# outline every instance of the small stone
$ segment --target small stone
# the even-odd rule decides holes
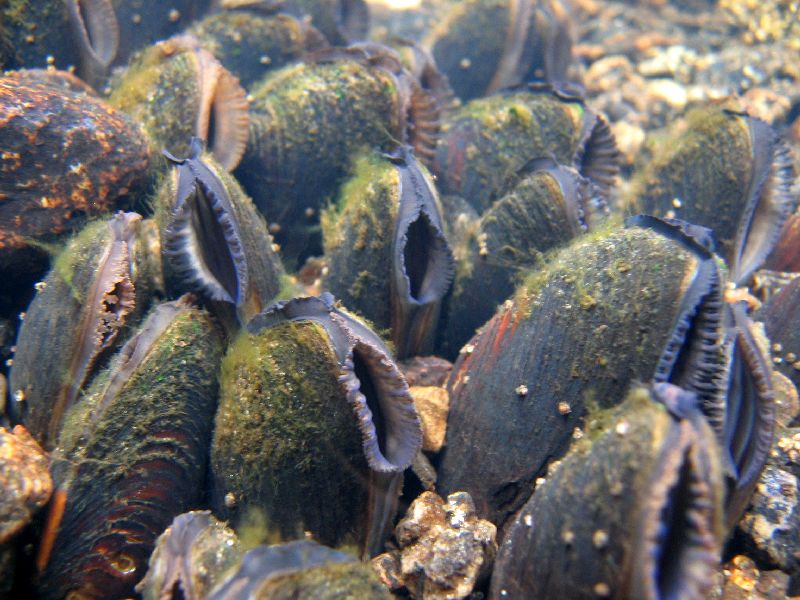
[[[423,450],[430,452],[439,452],[443,446],[445,439],[449,406],[449,393],[445,388],[436,386],[414,386],[409,388],[412,397],[421,422],[423,434]]]
[[[231,509],[235,508],[237,504],[236,495],[232,492],[227,492],[224,497],[224,503],[227,509]]]
[[[515,388],[515,391],[518,396],[522,397],[527,396],[527,395],[529,391],[527,386],[523,384],[521,384]]]
[[[593,590],[595,594],[599,597],[605,598],[610,596],[611,592],[610,588],[608,584],[604,582],[599,582],[593,586]]]
[[[557,406],[557,409],[560,415],[567,415],[571,413],[572,412],[569,403],[568,403],[564,401],[560,401]]]
[[[648,95],[655,100],[660,100],[666,103],[676,110],[683,110],[686,106],[688,99],[687,91],[683,86],[671,79],[658,79],[649,82],[646,90]]]
[[[629,421],[623,420],[616,424],[615,429],[615,433],[621,437],[627,434],[630,428]]]
[[[592,543],[596,549],[602,549],[607,547],[609,539],[608,533],[601,529],[597,529],[599,530],[595,530],[592,536]]]
[[[460,61],[459,66],[463,69],[469,69],[472,65],[471,61],[470,59],[465,57]]]
[[[177,22],[179,20],[181,16],[179,11],[178,10],[173,8],[169,11],[168,16],[169,21],[173,23]]]

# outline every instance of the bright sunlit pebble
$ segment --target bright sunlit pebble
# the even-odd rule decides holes
[[[559,414],[564,415],[571,413],[571,407],[568,403],[564,401],[560,401],[557,406]]]
[[[137,13],[133,15],[131,19],[133,23],[133,24],[137,25],[141,23],[142,19],[141,15]]]
[[[674,198],[672,201],[672,206],[676,209],[678,209],[682,207],[682,203],[680,199],[678,198]]]
[[[610,596],[610,588],[608,584],[604,582],[600,582],[595,584],[593,588],[594,593],[599,597],[606,597]]]
[[[623,436],[630,430],[630,423],[624,420],[616,424],[615,431],[619,436]]]
[[[175,10],[174,8],[169,11],[168,16],[169,20],[174,23],[178,21],[180,18],[180,13],[176,8]]]
[[[515,391],[517,395],[522,397],[527,395],[529,391],[527,387],[523,383],[515,388]]]
[[[34,284],[35,291],[41,291],[45,289],[47,285],[45,281],[41,281]]]
[[[462,69],[469,69],[471,66],[471,60],[468,58],[463,58],[460,62],[459,64]]]

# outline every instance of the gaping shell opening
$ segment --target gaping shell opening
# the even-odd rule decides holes
[[[111,0],[68,0],[66,4],[70,21],[77,37],[83,59],[88,62],[87,69],[97,68],[102,69],[109,67],[115,58],[118,50],[120,34],[115,11]]]
[[[720,549],[716,532],[715,494],[709,472],[706,442],[688,419],[677,423],[663,446],[664,450],[651,477],[650,498],[639,517],[643,533],[639,546],[632,549],[632,597],[653,599],[677,597],[699,599],[704,598],[712,585],[718,562]]]
[[[410,299],[415,302],[423,303],[429,300],[433,289],[442,287],[437,279],[448,267],[449,250],[441,232],[432,225],[428,216],[421,211],[418,218],[409,225],[405,233],[402,264],[408,283]]]
[[[190,289],[214,300],[221,300],[240,306],[244,299],[248,276],[247,261],[236,215],[227,192],[219,179],[199,158],[199,151],[196,147],[192,158],[181,160],[170,157],[177,165],[175,176],[176,201],[165,234],[164,253],[175,273]]]
[[[748,117],[752,143],[752,168],[750,184],[746,199],[746,207],[737,231],[735,251],[731,266],[733,281],[738,284],[743,283],[760,267],[777,243],[784,224],[797,204],[797,199],[791,190],[794,179],[794,168],[790,149],[784,141],[777,139],[774,131],[763,121]]]
[[[615,184],[619,169],[619,153],[614,136],[607,122],[602,116],[587,111],[584,117],[586,126],[574,158],[574,163],[582,175],[590,179],[597,187],[603,197],[608,198]]]

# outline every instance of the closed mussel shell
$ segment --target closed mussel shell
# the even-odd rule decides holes
[[[150,154],[142,129],[121,112],[114,109],[91,93],[90,88],[68,73],[31,70],[12,72],[0,78],[0,171],[0,269],[12,276],[16,268],[24,268],[25,255],[41,253],[41,247],[77,230],[87,219],[125,207],[147,185]]]
[[[542,269],[534,270],[493,317],[462,350],[448,384],[451,396],[445,445],[439,468],[440,492],[468,491],[474,499],[478,514],[500,525],[526,500],[533,480],[543,475],[547,462],[564,454],[576,429],[582,427],[595,411],[621,399],[631,380],[671,381],[698,393],[704,413],[712,415],[721,435],[724,353],[722,345],[721,277],[714,255],[680,224],[670,224],[647,217],[633,218],[626,229],[605,230],[577,239]]]
[[[251,321],[229,350],[222,364],[220,407],[217,416],[211,455],[217,510],[238,523],[255,511],[264,512],[269,526],[286,539],[302,537],[303,531],[311,531],[315,538],[328,545],[355,542],[366,556],[379,552],[390,530],[403,473],[421,447],[421,430],[408,387],[379,338],[364,325],[335,307],[331,295],[282,302]]]
[[[714,581],[722,543],[722,466],[713,434],[698,411],[692,407],[693,396],[668,383],[654,389],[635,388],[610,421],[609,427],[596,433],[596,440],[580,440],[539,486],[514,521],[497,557],[489,598],[589,598],[606,597],[647,599],[676,598],[705,599]]]
[[[365,0],[283,0],[280,5],[282,10],[299,17],[306,15],[310,16],[312,25],[323,33],[332,45],[346,45],[350,43],[366,39],[369,28],[369,6]]]
[[[519,274],[541,263],[545,253],[567,243],[575,236],[595,228],[606,212],[605,202],[590,183],[570,167],[558,165],[549,159],[538,159],[529,164],[515,186],[484,213],[458,251],[459,260],[453,292],[448,301],[445,326],[439,348],[445,356],[454,356],[480,326],[494,314],[496,307],[513,293]]]
[[[559,0],[465,0],[453,8],[447,17],[432,32],[424,44],[430,48],[439,67],[447,77],[457,96],[466,101],[495,92],[506,87],[535,80],[554,82],[563,81],[572,56],[572,43],[568,13]]]
[[[143,125],[155,153],[165,149],[176,156],[186,156],[189,150],[189,141],[193,135],[204,140],[215,157],[226,170],[233,170],[239,162],[247,144],[248,126],[248,104],[246,95],[237,78],[224,68],[217,59],[192,36],[182,35],[153,45],[135,55],[128,67],[112,81],[109,102]]]
[[[441,209],[437,192],[428,172],[417,160],[409,148],[403,148],[391,155],[366,154],[356,161],[353,177],[343,186],[338,202],[325,211],[322,217],[324,246],[329,268],[324,285],[348,307],[359,312],[380,329],[389,329],[398,359],[432,352],[441,302],[450,285],[454,269],[453,257],[443,231]]]
[[[174,168],[170,176],[166,178],[155,200],[157,220],[161,223],[165,278],[168,289],[173,295],[192,291],[209,300],[228,302],[236,307],[240,320],[245,322],[263,310],[278,295],[284,274],[280,259],[276,253],[265,222],[236,180],[209,153],[203,153],[202,143],[195,137],[188,158],[168,157]]]
[[[251,127],[247,151],[236,174],[269,222],[281,230],[276,236],[287,257],[295,259],[311,244],[311,251],[319,253],[318,210],[335,195],[338,186],[347,175],[354,153],[366,146],[390,152],[407,139],[419,156],[426,157],[433,143],[428,131],[437,126],[431,98],[401,65],[399,58],[392,50],[375,44],[318,52],[306,62],[271,73],[252,93]]]
[[[91,222],[58,256],[50,273],[37,287],[38,291],[27,312],[19,333],[10,378],[10,390],[14,399],[9,408],[13,419],[23,422],[37,440],[47,449],[53,448],[65,413],[77,400],[82,389],[94,371],[96,363],[117,344],[123,327],[137,319],[146,309],[152,295],[161,287],[158,254],[152,254],[150,223],[144,223],[137,213],[118,213],[111,220]]]
[[[188,32],[199,40],[200,44],[210,52],[248,89],[270,71],[278,69],[301,58],[306,53],[327,47],[327,42],[320,32],[306,22],[287,14],[271,15],[258,11],[257,5],[234,10],[228,10],[208,16],[191,27]]]
[[[633,194],[636,210],[658,216],[676,217],[712,229],[718,245],[718,253],[725,258],[730,267],[732,280],[738,284],[745,282],[754,271],[758,269],[776,244],[785,221],[796,205],[797,199],[790,190],[794,177],[790,150],[769,125],[753,117],[717,107],[696,109],[687,116],[687,125],[659,144],[660,150],[634,180]]]
[[[222,336],[208,314],[192,306],[187,297],[155,307],[139,331],[122,348],[107,370],[100,374],[81,400],[68,415],[53,457],[52,469],[57,487],[36,561],[41,573],[39,587],[43,598],[59,598],[73,594],[82,598],[118,598],[130,596],[137,581],[143,577],[156,538],[175,517],[198,502],[207,467],[206,458],[211,434],[217,389],[217,371],[222,353]]]
[[[441,135],[437,144],[433,170],[437,175],[441,193],[463,196],[480,214],[508,191],[508,180],[515,180],[519,173],[531,160],[548,157],[563,165],[572,166],[597,186],[602,196],[607,198],[618,171],[618,155],[614,139],[603,117],[586,108],[580,96],[545,85],[531,85],[467,103],[443,121]]]

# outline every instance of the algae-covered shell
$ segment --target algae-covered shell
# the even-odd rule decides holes
[[[191,27],[188,32],[199,40],[200,44],[215,56],[234,76],[238,77],[244,87],[249,88],[270,71],[276,70],[301,58],[306,53],[322,49],[328,45],[323,35],[307,22],[286,14],[268,15],[252,8],[245,7],[237,10],[229,10],[208,16]]]
[[[613,136],[604,118],[587,108],[580,96],[548,85],[532,85],[469,102],[443,120],[433,167],[441,193],[461,196],[481,213],[508,191],[508,180],[514,181],[519,173],[531,160],[550,157],[561,164],[575,167],[582,175],[592,181],[604,197],[608,197],[618,171],[618,154]]]
[[[645,599],[680,598],[699,600],[706,598],[714,581],[722,544],[722,465],[712,431],[698,412],[691,409],[691,395],[667,383],[653,389],[639,388],[632,391],[605,431],[598,432],[595,441],[581,440],[552,471],[519,513],[498,553],[489,598],[590,598],[605,597]]]
[[[128,114],[144,127],[154,151],[165,149],[176,156],[188,155],[189,141],[194,135],[205,141],[217,160],[228,170],[233,170],[239,162],[247,144],[248,126],[248,103],[246,94],[236,78],[220,64],[218,60],[192,36],[182,35],[156,44],[145,49],[133,59],[130,65],[112,83],[112,92],[108,100],[112,105]]]
[[[675,217],[712,229],[719,247],[718,251],[730,266],[732,280],[738,284],[745,282],[766,258],[777,241],[783,224],[796,205],[797,199],[790,190],[794,177],[790,150],[771,127],[758,119],[717,107],[696,109],[687,116],[687,126],[659,144],[661,149],[634,180],[633,201],[638,211],[659,216]]]
[[[323,214],[323,241],[329,269],[323,284],[348,307],[361,313],[377,327],[390,330],[398,359],[432,352],[441,302],[453,278],[454,260],[443,231],[441,208],[433,180],[407,147],[391,155],[366,154],[356,162],[353,178],[342,187],[339,200]]]
[[[307,530],[324,543],[334,546],[350,539],[368,556],[377,553],[390,532],[403,472],[422,446],[420,425],[407,384],[378,337],[363,324],[335,307],[330,294],[280,303],[253,319],[232,345],[222,364],[220,409],[217,414],[212,451],[212,470],[219,513],[239,521],[254,509],[264,511],[270,525],[286,538],[299,537]],[[222,502],[225,496],[236,499],[234,509]]]
[[[156,200],[157,218],[161,221],[164,264],[168,288],[174,293],[194,292],[212,300],[218,300],[234,304],[244,322],[263,310],[279,292],[283,275],[283,269],[264,220],[234,178],[209,154],[203,154],[202,142],[194,137],[188,158],[180,159],[167,155],[176,168],[163,184]]]
[[[282,231],[276,236],[289,257],[300,255],[309,243],[318,243],[318,224],[315,213],[335,195],[338,185],[346,177],[354,153],[366,146],[389,152],[405,141],[414,146],[416,154],[423,159],[431,153],[434,141],[432,136],[438,126],[433,98],[401,66],[399,58],[391,49],[375,45],[364,45],[347,49],[333,49],[315,54],[306,62],[271,73],[252,93],[250,136],[247,151],[236,174],[270,222]]]
[[[431,50],[438,66],[447,77],[457,96],[466,101],[495,92],[506,87],[535,80],[563,82],[572,56],[572,43],[568,13],[560,0],[465,0],[452,9],[448,16],[431,33],[425,43]]]
[[[209,600],[244,600],[248,599],[267,600],[335,600],[343,598],[389,599],[393,597],[379,580],[370,566],[359,562],[354,556],[328,548],[310,540],[302,540],[269,546],[261,546],[249,551],[244,557],[238,570],[232,574],[212,591]]]
[[[597,193],[593,185],[572,168],[557,164],[550,159],[535,159],[520,175],[518,183],[505,195],[492,205],[470,229],[469,234],[458,250],[459,260],[452,292],[448,299],[444,327],[437,347],[445,356],[454,356],[480,326],[494,314],[496,307],[512,294],[520,274],[542,262],[544,254],[568,242],[577,235],[596,228],[606,213],[606,202]]]
[[[144,311],[151,296],[159,287],[158,255],[152,256],[147,228],[141,225],[141,216],[135,213],[118,213],[111,220],[94,222],[86,227],[57,258],[52,270],[39,286],[20,329],[9,383],[14,401],[10,407],[12,416],[25,424],[35,438],[48,450],[53,447],[65,413],[77,400],[99,357],[113,348],[123,327]]]
[[[134,586],[143,575],[156,538],[175,517],[199,501],[207,467],[207,456],[217,392],[217,372],[222,353],[222,336],[208,314],[196,308],[185,298],[156,306],[138,332],[125,345],[66,418],[53,459],[52,470],[57,486],[38,553],[39,588],[43,598],[71,596],[86,598],[126,597],[132,595]]]
[[[165,600],[170,598],[188,600],[202,600],[208,597],[210,591],[241,558],[243,551],[236,535],[230,528],[213,517],[209,511],[195,511],[179,515],[159,537],[149,563],[147,574],[135,587],[145,600]]]
[[[306,15],[310,16],[312,25],[322,32],[332,45],[346,45],[350,43],[366,39],[369,28],[369,6],[365,0],[284,0],[280,6],[282,10],[299,17]]]
[[[595,411],[621,399],[631,381],[670,381],[699,393],[704,413],[714,416],[717,430],[721,430],[724,354],[723,347],[721,277],[713,254],[680,226],[645,217],[631,220],[628,228],[586,235],[558,253],[542,270],[534,270],[496,314],[462,350],[448,384],[451,395],[444,452],[439,467],[439,488],[442,494],[464,489],[472,495],[479,514],[500,525],[527,499],[534,479],[543,475],[547,462],[564,454],[576,429],[585,426]]]
[[[150,154],[142,129],[122,113],[95,96],[73,76],[67,73],[38,71],[10,72],[0,79],[0,130],[2,134],[2,153],[0,157],[0,267],[10,269],[23,253],[37,252],[37,246],[53,242],[83,225],[87,219],[125,207],[147,185]]]

